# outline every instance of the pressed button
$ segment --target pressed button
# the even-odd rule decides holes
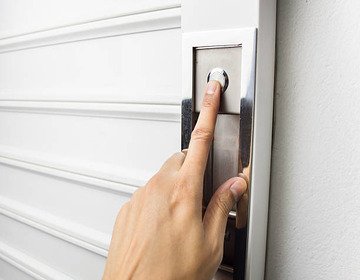
[[[214,80],[219,82],[222,88],[222,93],[224,93],[225,92],[227,88],[229,83],[229,79],[227,74],[225,70],[221,68],[213,68],[208,74],[207,78],[207,82],[211,81],[209,80]]]

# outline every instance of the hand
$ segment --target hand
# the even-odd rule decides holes
[[[232,178],[227,181],[217,190],[207,208],[203,218],[202,211],[203,178],[207,160],[213,137],[220,100],[220,83],[211,80],[207,87],[198,121],[193,131],[188,150],[174,154],[164,164],[145,186],[136,191],[130,201],[125,204],[120,211],[116,220],[103,280],[148,279],[166,280],[181,279],[211,279],[222,261],[224,236],[228,213],[245,192],[247,187],[246,181],[239,177]]]

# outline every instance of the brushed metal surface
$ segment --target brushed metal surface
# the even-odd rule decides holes
[[[222,96],[219,114],[214,136],[214,141],[209,156],[204,179],[204,193],[203,206],[206,207],[214,192],[226,179],[236,176],[240,173],[244,173],[248,179],[249,185],[248,191],[241,199],[229,216],[224,245],[224,258],[219,270],[214,279],[228,279],[241,280],[245,279],[252,249],[248,244],[251,238],[248,234],[249,226],[249,198],[252,194],[252,155],[254,119],[255,79],[256,31],[253,28],[229,32],[225,31],[213,32],[215,36],[211,36],[207,33],[199,33],[188,35],[183,42],[184,66],[183,79],[184,85],[183,89],[182,118],[182,148],[187,148],[192,130],[199,114],[206,84],[206,79],[209,71],[217,67],[222,68],[229,74],[229,87]]]
[[[213,171],[212,169],[213,182],[212,191],[215,192],[218,187],[224,182],[228,179],[232,177],[237,176],[239,172],[238,168],[239,164],[239,141],[240,133],[239,135],[240,127],[240,115],[231,115],[219,114],[217,120],[216,127],[214,135],[213,148],[212,150],[213,154]]]
[[[241,45],[229,45],[227,46],[201,47],[195,48],[194,53],[194,93],[195,111],[200,113],[201,104],[204,94],[204,89],[206,85],[209,72],[214,68],[221,68],[225,70],[228,76],[229,82],[226,91],[222,96],[221,104],[219,112],[222,113],[240,114],[241,74],[242,50]]]

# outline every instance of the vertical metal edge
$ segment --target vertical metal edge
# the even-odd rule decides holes
[[[259,0],[258,28],[257,32],[256,75],[254,113],[254,130],[251,179],[252,183],[252,191],[249,203],[249,216],[251,216],[248,226],[248,237],[247,244],[248,248],[246,260],[246,280],[257,280],[265,278],[266,247],[267,235],[270,179],[271,147],[272,136],[273,104],[275,57],[276,4],[276,0]]]
[[[251,216],[249,213],[250,205],[251,201],[250,200],[252,192],[252,160],[253,146],[254,124],[255,88],[256,56],[256,47],[257,33],[255,28],[252,33],[249,34],[243,44],[243,50],[242,67],[243,73],[241,79],[241,94],[240,109],[239,152],[239,173],[244,173],[249,180],[248,193],[244,195],[237,205],[236,225],[235,258],[234,280],[241,280],[245,279],[247,267],[247,256],[250,249],[247,241],[249,236],[248,225]]]

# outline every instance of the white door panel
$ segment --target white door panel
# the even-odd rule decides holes
[[[83,246],[74,242],[70,242],[63,237],[60,237],[53,234],[49,234],[45,229],[40,229],[32,224],[28,223],[20,218],[15,217],[14,214],[5,213],[0,215],[0,224],[1,230],[0,234],[1,242],[6,246],[0,246],[5,254],[11,258],[26,263],[27,258],[31,259],[28,264],[33,269],[39,269],[39,263],[52,269],[52,275],[46,275],[45,279],[66,279],[57,275],[67,275],[71,278],[76,279],[100,279],[104,267],[105,259],[103,255],[87,249]],[[17,251],[22,252],[26,256],[20,257]],[[32,261],[36,258],[36,262]]]
[[[180,0],[154,0],[150,1],[144,0],[125,0],[121,1],[105,0],[100,1],[96,0],[79,0],[75,1],[69,0],[57,1],[37,0],[33,1],[21,0],[2,0],[0,3],[0,11],[2,11],[0,19],[0,38],[15,36],[26,33],[55,28],[61,26],[66,26],[78,24],[78,23],[136,14],[146,12],[172,8],[180,6]]]
[[[173,29],[102,38],[27,49],[16,51],[7,52],[0,54],[0,98],[14,100],[50,100],[83,101],[111,101],[143,103],[168,103],[173,104],[180,99],[181,92],[180,73],[181,50],[180,29]],[[139,79],[144,82],[139,83]]]
[[[0,279],[100,279],[104,265],[111,236],[112,227],[118,210],[138,187],[143,185],[169,155],[178,150],[180,141],[181,55],[180,9],[178,1],[85,1],[54,1],[50,4],[46,1],[4,1],[0,2],[0,120]]]
[[[177,120],[167,121],[146,120],[148,112],[144,111],[140,117],[145,120],[120,118],[98,118],[95,112],[93,117],[74,116],[72,115],[66,116],[59,114],[41,114],[41,110],[35,114],[29,114],[22,112],[20,107],[19,112],[0,112],[0,131],[8,131],[0,138],[0,155],[23,155],[38,161],[47,161],[49,165],[64,165],[63,170],[73,167],[79,170],[79,173],[88,173],[88,170],[93,170],[93,177],[133,177],[135,181],[144,182],[148,176],[158,169],[169,154],[176,151],[179,146],[179,124]],[[153,148],[156,144],[164,148],[159,151]],[[160,118],[166,118],[166,113]],[[143,176],[138,176],[138,171]],[[108,152],[111,146],[111,153]]]
[[[22,280],[32,280],[36,279],[24,272],[20,269],[16,267],[12,264],[1,259],[0,260],[0,271],[2,271],[2,276],[0,279],[1,280],[13,279]]]
[[[62,228],[64,223],[69,226],[65,227],[76,232],[87,232],[94,231],[94,234],[88,234],[98,236],[102,240],[105,236],[107,242],[112,231],[112,227],[118,210],[129,198],[131,194],[121,190],[121,184],[117,193],[112,190],[99,186],[92,185],[58,177],[49,173],[44,172],[42,173],[16,166],[14,161],[12,166],[1,164],[0,191],[0,207],[18,209],[22,213],[35,217],[41,215],[46,222],[58,227]]]

